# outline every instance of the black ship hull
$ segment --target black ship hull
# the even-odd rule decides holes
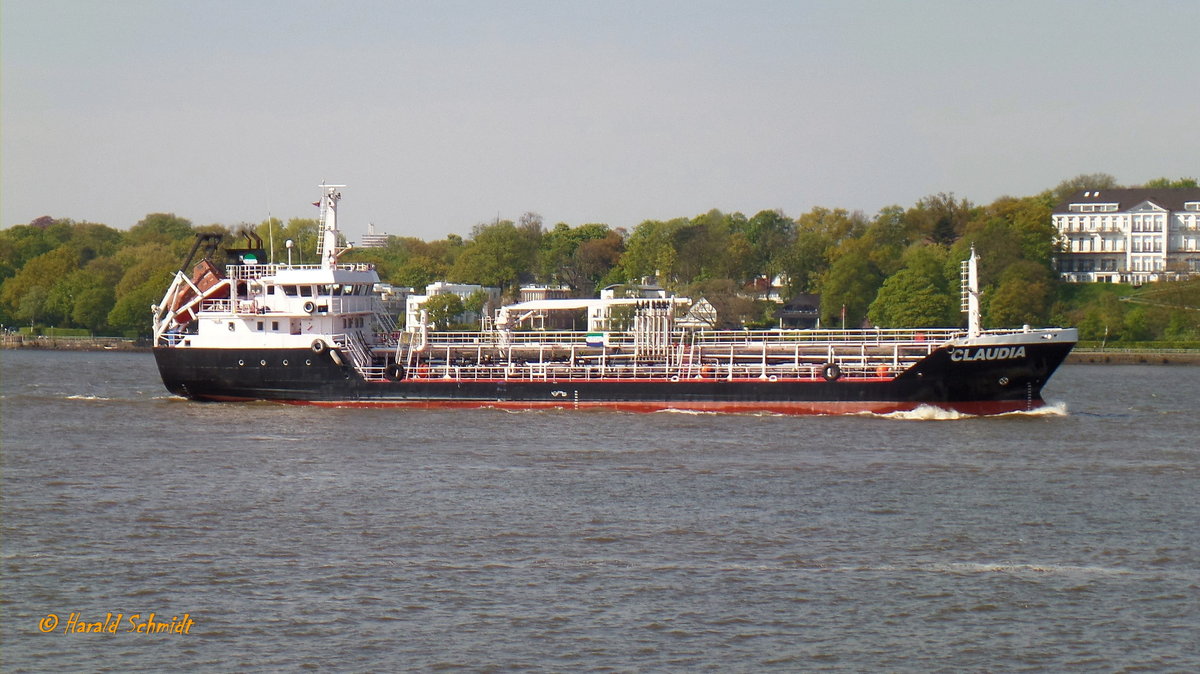
[[[196,400],[223,401],[258,400],[344,406],[490,407],[579,409],[593,407],[643,411],[666,409],[791,413],[889,412],[929,405],[982,414],[1034,409],[1043,405],[1041,393],[1044,384],[1071,351],[1072,343],[1030,342],[1006,350],[940,347],[903,372],[872,377],[812,378],[722,378],[718,376],[655,379],[555,378],[460,379],[447,377],[434,370],[419,378],[368,381],[334,351],[315,353],[309,349],[197,348],[155,347],[154,354],[166,388],[173,393]]]

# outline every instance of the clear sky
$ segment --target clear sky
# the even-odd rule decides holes
[[[317,216],[318,183],[345,183],[340,221],[353,240],[373,221],[380,232],[431,239],[469,232],[474,224],[534,211],[549,225],[598,222],[629,229],[644,220],[694,216],[712,209],[749,214],[776,207],[794,218],[818,205],[874,213],[887,204],[911,205],[924,196],[945,191],[983,204],[1003,195],[1032,195],[1082,173],[1108,172],[1124,183],[1200,175],[1200,0],[975,1],[563,0],[0,0],[2,226],[22,224],[43,215],[129,227],[151,212],[174,212],[200,226]]]

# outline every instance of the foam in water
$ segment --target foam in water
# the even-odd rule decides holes
[[[913,420],[955,420],[974,417],[978,415],[967,414],[954,410],[931,405],[923,404],[912,410],[907,410],[885,413],[869,413],[865,416],[873,416],[888,419]]]
[[[906,410],[887,413],[866,413],[862,415],[888,419],[931,421],[940,421],[995,417],[1064,417],[1068,415],[1066,402],[1054,402],[1029,410],[1017,410],[988,415],[981,415],[966,413],[933,405],[927,405],[923,404],[912,410]]]

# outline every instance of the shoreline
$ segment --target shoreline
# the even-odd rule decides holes
[[[137,341],[118,337],[77,338],[65,337],[40,337],[28,338],[21,336],[5,335],[0,344],[0,349],[30,349],[84,351],[143,351],[148,352],[152,349],[146,345],[139,345]]]
[[[1064,364],[1162,365],[1200,365],[1200,350],[1112,349],[1073,349],[1066,359]]]
[[[1064,364],[1152,365],[1200,365],[1200,350],[1144,349],[1082,349],[1076,348],[1068,356]],[[150,352],[152,347],[124,338],[79,338],[45,337],[30,339],[8,335],[0,343],[0,349],[27,349],[93,351]]]

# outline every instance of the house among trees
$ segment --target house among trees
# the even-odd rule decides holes
[[[702,297],[692,304],[684,316],[675,321],[675,325],[681,328],[711,330],[717,328],[719,319],[717,310],[712,303]]]
[[[537,324],[538,328],[544,330],[578,330],[585,322],[586,318],[582,309],[577,312],[552,312],[541,316]],[[545,300],[559,300],[571,297],[571,289],[565,286],[559,286],[537,285],[523,285],[519,292],[520,303],[538,302]]]
[[[565,286],[529,285],[525,285],[521,287],[519,292],[520,302],[526,302],[551,299],[565,299],[571,296],[571,289]]]
[[[785,303],[773,314],[779,321],[778,327],[782,329],[818,329],[820,324],[820,310],[821,296],[816,294],[802,293]]]
[[[1053,222],[1065,246],[1057,261],[1058,269],[1064,280],[1075,282],[1141,283],[1180,279],[1200,272],[1200,187],[1085,190],[1077,192],[1057,206],[1053,213]]]
[[[468,284],[456,284],[439,281],[428,285],[424,295],[408,295],[406,302],[406,330],[415,331],[420,323],[420,314],[423,309],[427,312],[427,322],[432,328],[445,330],[457,325],[471,325],[474,329],[478,329],[482,318],[490,315],[493,310],[499,306],[501,292],[499,288]]]
[[[632,284],[614,284],[604,287],[600,293],[601,299],[635,298],[648,299],[658,299],[667,298],[672,295],[659,285],[652,283]]]
[[[386,248],[388,244],[389,235],[385,233],[376,233],[374,223],[369,223],[367,233],[362,236],[358,246],[365,248]]]

